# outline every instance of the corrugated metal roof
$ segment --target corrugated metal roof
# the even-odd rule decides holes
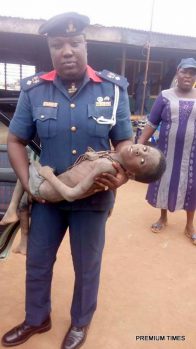
[[[191,50],[195,50],[196,46],[196,37],[186,36],[173,34],[154,32],[150,32],[145,30],[129,28],[125,27],[107,26],[96,24],[90,26],[86,29],[87,39],[88,41],[116,43],[127,45],[143,46],[150,40],[151,47],[171,48]],[[38,35],[38,29],[41,24],[46,20],[42,19],[29,19],[16,17],[12,17],[0,16],[0,32],[9,33],[14,33],[27,34]]]
[[[134,32],[140,32],[149,33],[149,30],[140,29],[136,28],[125,27],[113,26],[105,26],[98,24],[96,24],[92,25],[96,27],[111,28],[123,30],[126,30]],[[166,33],[162,32],[152,31],[152,33],[160,35],[168,36],[183,37],[183,38],[186,37],[196,39],[196,37],[195,36],[185,35],[180,34],[180,35],[172,33]]]

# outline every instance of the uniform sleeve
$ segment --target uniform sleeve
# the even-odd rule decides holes
[[[147,123],[152,127],[156,129],[159,124],[162,120],[162,114],[163,108],[164,106],[162,93],[160,93],[158,97],[156,99],[153,105],[149,116],[148,121]]]
[[[133,134],[131,122],[130,117],[131,114],[129,104],[129,100],[128,95],[126,90],[124,90],[120,89],[119,101],[116,116],[116,125],[112,128],[110,132],[110,136],[111,140],[117,141],[129,139],[131,138]]]
[[[34,124],[31,110],[31,106],[27,92],[21,91],[20,95],[14,115],[10,123],[9,130],[15,135],[20,138],[24,140],[30,140],[34,138],[36,131],[35,124]]]

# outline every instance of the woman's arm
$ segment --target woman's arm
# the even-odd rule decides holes
[[[145,144],[148,140],[153,134],[156,130],[162,119],[162,113],[164,106],[163,97],[161,92],[158,97],[156,99],[152,107],[149,118],[148,117],[147,123],[140,137],[139,138],[138,143]]]
[[[151,126],[147,124],[148,125],[145,125],[144,129],[141,135],[138,140],[138,143],[145,144],[147,143],[148,139],[152,136],[155,131],[155,129],[151,127]]]

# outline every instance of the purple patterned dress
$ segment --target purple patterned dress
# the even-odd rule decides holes
[[[172,212],[176,210],[182,209],[190,211],[194,211],[196,207],[196,99],[178,97],[175,93],[173,88],[162,91],[156,100],[154,104],[150,115],[148,124],[154,128],[156,128],[161,123],[158,147],[163,152],[166,157],[167,163],[167,168],[161,179],[149,185],[146,198],[151,205],[158,208],[167,209]]]

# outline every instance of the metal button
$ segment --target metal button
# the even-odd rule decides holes
[[[71,103],[70,106],[71,108],[75,108],[75,104],[73,103]]]
[[[42,119],[46,117],[43,115],[40,116],[41,120]]]
[[[74,155],[78,152],[74,149],[72,151],[73,156]]]
[[[76,131],[76,127],[74,126],[72,126],[71,129],[72,132],[75,132]]]

